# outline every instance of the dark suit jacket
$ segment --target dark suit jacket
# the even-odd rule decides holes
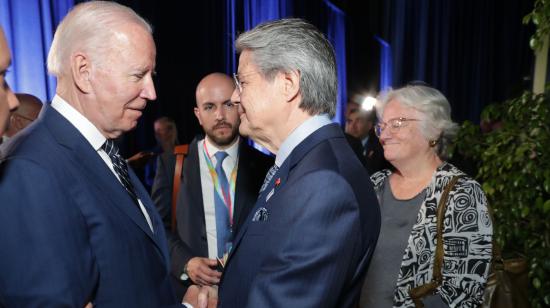
[[[82,307],[91,300],[98,307],[159,307],[177,304],[169,283],[169,265],[166,241],[160,218],[156,212],[150,199],[134,173],[130,170],[131,180],[152,221],[155,232],[152,233],[142,213],[106,164],[79,131],[54,109],[45,105],[39,119],[29,128],[7,143],[0,160],[0,297],[4,302],[0,306],[17,307]]]
[[[365,166],[370,176],[371,175],[381,170],[386,169],[394,169],[389,162],[385,160],[384,156],[384,152],[383,148],[374,132],[374,129],[370,129],[368,141],[363,153],[364,156]]]
[[[378,237],[380,225],[380,212],[370,179],[348,144],[339,126],[331,124],[319,129],[303,141],[294,149],[275,175],[271,183],[260,196],[254,208],[238,232],[220,284],[219,295],[219,307],[353,307],[357,305],[365,273]],[[255,214],[264,213],[263,218]]]
[[[177,235],[170,233],[171,213],[171,202],[175,161],[175,156],[170,153],[166,153],[159,157],[157,173],[153,186],[152,195],[155,204],[161,215],[166,226],[171,260],[171,270],[174,278],[177,295],[183,295],[188,285],[183,283],[180,279],[184,266],[192,257],[208,257],[208,251],[202,191],[200,173],[199,152],[197,146],[197,138],[189,145],[189,152],[184,164],[180,189],[176,208],[177,222]],[[274,163],[272,158],[252,148],[242,138],[239,147],[239,158],[235,192],[234,213],[234,232],[237,232],[244,219],[256,202],[259,189],[268,170]]]

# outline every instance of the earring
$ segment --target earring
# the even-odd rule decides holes
[[[430,140],[429,143],[430,147],[435,147],[438,142],[438,140]]]

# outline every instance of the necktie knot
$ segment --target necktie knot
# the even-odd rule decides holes
[[[216,166],[215,168],[218,173],[222,165],[223,161],[228,155],[225,151],[219,151],[214,155],[216,158]]]
[[[108,156],[118,155],[119,151],[118,147],[115,144],[113,140],[109,139],[108,138],[102,146],[102,149],[106,152]]]

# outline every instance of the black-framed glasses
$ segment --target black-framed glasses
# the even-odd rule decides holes
[[[418,119],[410,119],[402,117],[398,117],[400,118],[395,118],[391,119],[386,122],[381,122],[377,123],[374,127],[376,136],[380,138],[381,135],[384,129],[385,130],[388,126],[390,130],[390,132],[394,134],[398,132],[400,128],[405,127],[409,121],[421,121]]]

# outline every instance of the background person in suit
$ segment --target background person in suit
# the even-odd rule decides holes
[[[6,307],[82,307],[90,302],[99,307],[160,307],[177,304],[169,282],[169,257],[162,223],[146,191],[118,153],[111,140],[134,128],[148,100],[156,99],[152,76],[155,68],[156,51],[150,26],[131,9],[113,2],[94,1],[77,5],[63,20],[56,31],[48,58],[48,70],[57,77],[57,88],[51,106],[47,105],[34,124],[23,134],[19,134],[7,143],[5,154],[0,157],[0,201],[2,212],[0,216],[0,295]]]
[[[354,102],[348,102],[346,110],[346,119],[345,132],[360,140],[361,142],[363,161],[368,173],[371,174],[384,169],[390,168],[391,166],[385,159],[383,149],[374,131],[374,126],[376,119],[374,110],[370,111],[362,109],[360,105]]]
[[[330,44],[314,26],[300,19],[284,19],[265,23],[240,35],[235,46],[240,53],[236,88],[231,101],[238,102],[241,120],[240,132],[251,137],[276,155],[275,165],[269,172],[256,204],[237,234],[219,287],[219,307],[356,307],[361,286],[380,229],[380,214],[376,198],[367,173],[349,146],[340,127],[329,120],[335,114],[337,81],[334,53]],[[185,299],[190,298],[197,289],[191,288]]]
[[[273,163],[272,159],[247,145],[245,140],[237,135],[240,122],[237,107],[230,99],[235,86],[231,78],[221,73],[212,73],[203,78],[197,86],[195,114],[206,136],[195,140],[190,144],[188,156],[185,161],[177,205],[177,234],[167,232],[171,258],[171,270],[175,281],[176,293],[182,296],[189,284],[212,285],[218,284],[220,276],[217,259],[227,254],[232,238],[256,201],[259,189],[266,172]],[[158,159],[158,169],[153,186],[152,197],[169,231],[171,221],[171,202],[175,162],[175,156],[171,153],[165,153]],[[223,185],[217,167],[221,161],[227,186]],[[227,154],[222,159],[220,151]]]
[[[0,136],[2,136],[7,128],[9,121],[10,112],[12,112],[17,108],[19,104],[17,99],[14,94],[11,90],[5,79],[6,75],[8,69],[11,64],[11,56],[4,33],[0,26]]]
[[[155,138],[157,143],[156,146],[147,151],[141,151],[128,158],[127,161],[134,170],[142,182],[142,183],[149,192],[151,191],[156,173],[157,163],[157,157],[163,153],[171,153],[174,151],[174,147],[179,143],[178,138],[177,127],[175,121],[168,117],[161,117],[154,121],[154,130]]]

